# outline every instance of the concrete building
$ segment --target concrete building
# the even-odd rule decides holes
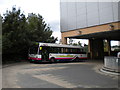
[[[118,14],[119,14],[120,10],[120,3],[118,2],[114,2],[114,0],[109,0],[112,2],[101,2],[98,0],[96,0],[100,2],[79,2],[81,0],[61,0],[60,5],[60,9],[61,23],[60,21],[61,27],[62,43],[65,44],[67,44],[67,38],[82,39],[88,39],[89,41],[89,52],[90,58],[95,59],[99,59],[104,57],[104,49],[103,40],[107,40],[108,42],[108,46],[109,52],[108,50],[108,55],[111,55],[110,45],[110,41],[113,40],[115,40],[120,41],[120,37],[119,39],[120,33],[120,18]]]

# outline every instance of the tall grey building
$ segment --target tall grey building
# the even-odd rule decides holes
[[[88,2],[88,0],[84,0],[84,2],[80,0],[61,0],[60,5],[60,22],[61,28],[62,42],[63,44],[67,44],[67,38],[84,39],[88,39],[89,41],[89,52],[91,57],[103,57],[103,40],[108,40],[109,44],[108,42],[109,50],[108,52],[109,56],[111,52],[110,49],[110,41],[113,40],[120,40],[119,36],[120,34],[120,20],[119,15],[120,9],[120,3],[115,0],[109,0],[109,2],[103,2],[100,0],[93,0],[97,2]]]

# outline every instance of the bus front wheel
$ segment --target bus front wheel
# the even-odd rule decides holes
[[[50,62],[54,63],[55,62],[55,58],[52,58],[51,57]]]

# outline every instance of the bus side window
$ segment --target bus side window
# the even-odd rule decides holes
[[[59,53],[62,53],[62,49],[60,47],[59,49]]]
[[[65,53],[65,48],[63,48],[63,53]]]
[[[85,50],[81,49],[81,53],[82,52]]]
[[[51,46],[49,49],[50,54],[51,53],[53,53],[53,48]]]
[[[55,53],[55,49],[53,48],[52,47],[52,52]]]
[[[64,48],[61,48],[61,53],[64,53]]]
[[[77,49],[77,54],[80,54],[81,50],[82,49]]]
[[[68,49],[66,47],[65,49],[65,53],[68,53]]]
[[[69,47],[68,49],[68,53],[71,53],[71,49]]]
[[[78,54],[78,49],[77,48],[73,48],[72,51],[72,53]]]
[[[56,52],[59,53],[60,53],[60,49],[58,48],[56,48]]]
[[[73,49],[69,48],[69,53],[72,54],[72,50]]]
[[[72,50],[72,53],[74,53],[74,47]]]
[[[67,48],[63,48],[63,53],[67,53]]]
[[[61,48],[58,47],[58,53],[61,53]]]

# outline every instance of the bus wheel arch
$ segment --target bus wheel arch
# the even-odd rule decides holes
[[[51,57],[50,60],[50,62],[56,62],[56,61],[55,57]]]
[[[80,60],[79,57],[77,57],[73,60],[75,61],[79,61]]]

